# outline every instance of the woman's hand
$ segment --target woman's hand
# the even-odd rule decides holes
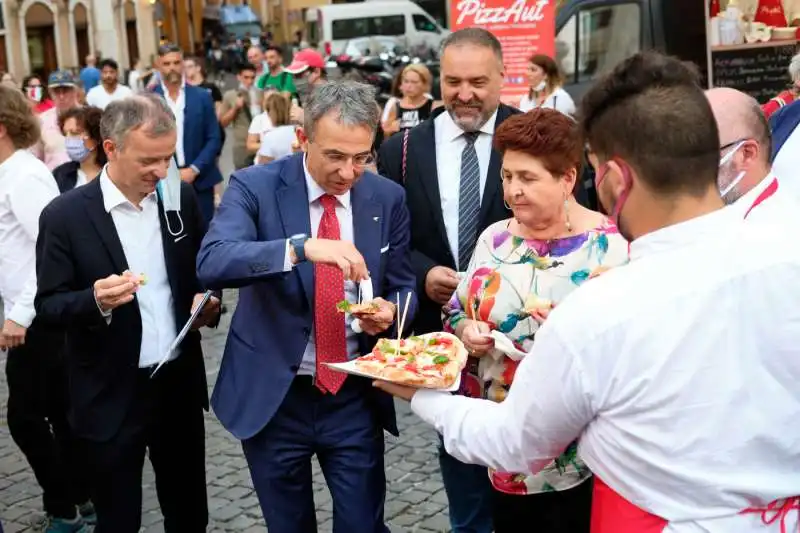
[[[552,309],[547,309],[541,308],[543,309],[537,309],[530,312],[530,316],[540,324],[543,324],[548,317]]]
[[[494,340],[490,335],[491,329],[488,323],[469,319],[465,319],[459,326],[460,331],[459,336],[466,347],[470,356],[479,357],[484,355],[494,347]]]

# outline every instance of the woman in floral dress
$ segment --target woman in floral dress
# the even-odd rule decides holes
[[[489,226],[479,238],[469,269],[446,308],[445,328],[461,337],[471,355],[462,383],[461,394],[500,402],[505,398],[521,356],[530,351],[537,330],[552,309],[579,286],[607,269],[625,263],[628,258],[628,245],[605,216],[580,206],[571,195],[579,172],[583,149],[576,123],[571,118],[551,109],[538,109],[508,119],[496,130],[494,146],[503,156],[502,176],[488,178],[503,180],[504,197],[515,217]],[[574,443],[553,463],[537,475],[489,472],[495,492],[494,525],[496,533],[527,531],[539,533],[589,533],[592,484],[584,482],[592,475],[578,457]],[[491,336],[492,331],[503,335],[519,353],[501,351]]]

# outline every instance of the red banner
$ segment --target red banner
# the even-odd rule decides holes
[[[516,104],[522,95],[528,92],[528,67],[530,57],[535,54],[544,54],[555,58],[555,0],[451,0],[451,27],[453,31],[467,27],[481,27],[493,33],[502,43],[505,67],[505,81],[502,97],[504,102]]]

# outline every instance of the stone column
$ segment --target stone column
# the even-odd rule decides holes
[[[119,29],[118,38],[120,53],[117,59],[120,67],[120,74],[129,67],[130,59],[127,38],[126,0],[120,0],[118,7],[118,21]]]
[[[70,67],[80,67],[80,59],[78,56],[78,50],[74,12],[75,4],[71,3],[67,8],[67,18],[68,22],[67,25],[69,39],[69,44],[71,51],[69,55]],[[88,9],[87,11],[87,19],[88,17]]]
[[[148,0],[140,0],[135,3],[137,26],[137,34],[140,59],[148,66],[155,61],[157,51],[158,41],[157,26],[155,20],[155,5]]]
[[[92,48],[94,53],[98,48],[103,55],[109,58],[120,59],[122,56],[119,44],[118,33],[118,11],[114,0],[94,0],[94,5],[93,14],[95,18],[96,28],[94,44]]]
[[[17,25],[18,25],[20,49],[22,58],[22,75],[20,76],[18,81],[21,83],[23,77],[27,75],[31,71],[30,58],[28,51],[28,43],[25,19],[25,14],[22,10],[18,10],[18,20]]]

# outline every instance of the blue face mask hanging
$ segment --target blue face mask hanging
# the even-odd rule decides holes
[[[181,205],[181,180],[180,173],[175,158],[171,158],[166,177],[157,183],[157,191],[162,203],[168,231],[173,237],[177,237],[183,233],[184,227],[180,211]],[[170,226],[168,212],[173,210],[177,215],[180,227],[177,232],[173,232]]]

